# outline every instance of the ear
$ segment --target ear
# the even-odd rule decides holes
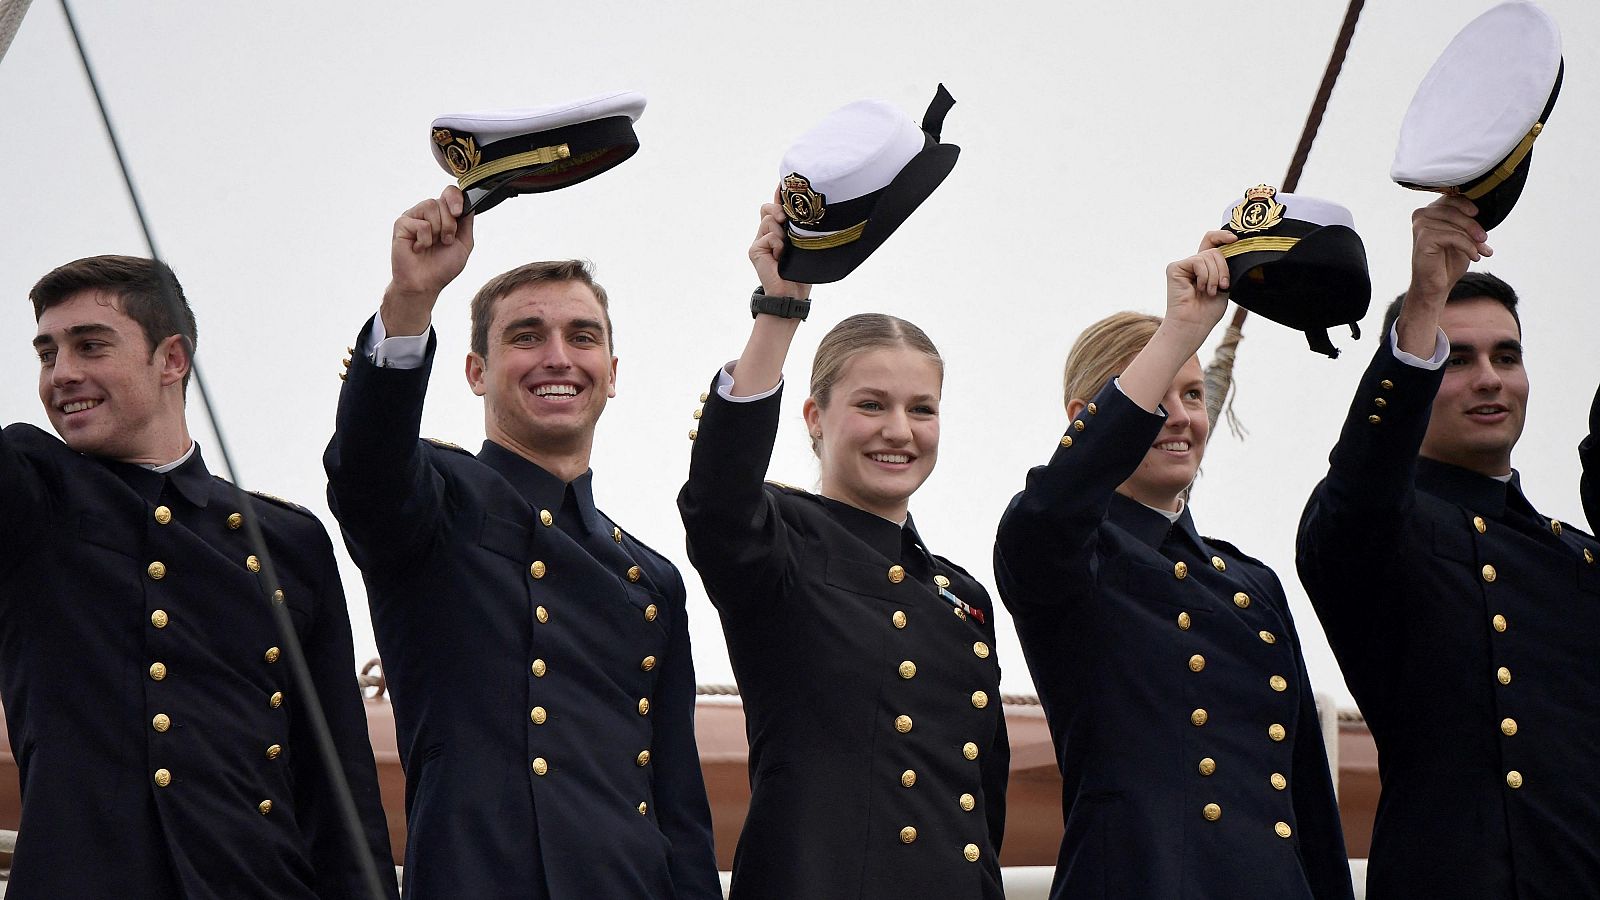
[[[152,356],[152,364],[159,366],[162,386],[181,384],[192,368],[192,348],[187,338],[180,334],[173,334],[158,344]]]
[[[1069,420],[1077,419],[1086,407],[1088,403],[1081,399],[1075,398],[1067,402],[1066,410]]]
[[[808,433],[814,441],[820,439],[822,409],[813,397],[809,397],[803,402],[802,412],[806,425]]]
[[[616,396],[616,389],[618,360],[616,356],[612,356],[610,363],[609,381],[607,391],[607,398],[613,398]]]
[[[468,352],[465,361],[465,376],[473,393],[478,396],[484,396],[486,392],[485,378],[486,368],[486,361],[474,352]]]

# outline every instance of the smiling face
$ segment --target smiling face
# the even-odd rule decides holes
[[[1420,452],[1422,456],[1492,476],[1509,474],[1511,453],[1523,430],[1529,385],[1520,339],[1520,328],[1508,310],[1497,301],[1485,298],[1447,303],[1438,321],[1451,345],[1442,382],[1434,400],[1430,419]]]
[[[1181,493],[1193,483],[1203,458],[1210,426],[1205,407],[1204,376],[1198,359],[1193,357],[1178,371],[1162,403],[1168,415],[1160,431],[1135,472],[1118,488],[1119,492],[1145,505],[1176,511]]]
[[[122,311],[118,296],[101,291],[83,291],[42,310],[33,344],[40,360],[39,394],[52,426],[68,446],[78,452],[124,461],[161,464],[177,459],[187,448],[188,440],[183,421],[183,378],[190,365],[180,337],[173,334],[152,350],[141,326]]]
[[[610,352],[604,312],[593,290],[578,281],[527,283],[497,300],[487,335],[487,360],[472,352],[467,359],[467,378],[474,392],[485,398],[486,428],[489,439],[531,458],[578,457],[586,469],[595,427],[608,399],[615,396],[616,359]]]
[[[910,497],[931,474],[937,459],[942,368],[925,353],[901,345],[861,351],[846,362],[829,393],[826,408],[810,397],[805,401],[804,414],[821,462],[822,494],[893,521],[904,521]]]

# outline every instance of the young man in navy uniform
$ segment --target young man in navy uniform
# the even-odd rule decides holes
[[[393,227],[392,276],[378,314],[362,329],[339,403],[337,430],[325,458],[333,507],[364,576],[395,709],[399,742],[407,778],[408,843],[405,877],[408,898],[434,897],[720,899],[709,814],[693,727],[695,689],[682,582],[674,565],[622,531],[594,506],[589,461],[596,422],[615,389],[616,364],[605,294],[579,262],[528,264],[489,281],[472,302],[472,348],[465,371],[473,392],[484,398],[486,440],[477,454],[419,439],[419,422],[435,346],[430,322],[439,293],[463,270],[473,246],[473,224],[455,186],[403,213]]]
[[[22,812],[8,895],[13,898],[365,898],[355,853],[370,853],[394,895],[387,833],[353,660],[351,631],[331,545],[319,522],[301,507],[257,494],[241,505],[234,487],[209,472],[186,426],[184,396],[196,334],[194,317],[169,269],[148,259],[104,255],[68,263],[47,275],[33,288],[40,398],[59,439],[25,423],[6,427],[0,443],[0,684],[20,777]],[[363,824],[364,847],[349,847],[276,628],[268,596],[288,605]],[[243,527],[249,517],[260,526],[280,581],[269,585]]]
[[[1373,900],[1420,897],[1563,898],[1600,896],[1600,668],[1594,660],[1600,633],[1600,544],[1576,529],[1536,512],[1522,491],[1510,455],[1521,433],[1529,391],[1514,291],[1494,276],[1466,272],[1469,263],[1491,254],[1475,203],[1449,195],[1413,214],[1412,281],[1356,394],[1325,480],[1314,490],[1297,538],[1299,572],[1378,747],[1382,788],[1370,858],[1367,896]]]

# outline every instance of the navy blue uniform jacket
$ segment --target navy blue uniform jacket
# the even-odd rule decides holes
[[[735,859],[731,896],[737,900],[987,900],[1002,897],[998,857],[1005,815],[1004,796],[1009,764],[990,604],[985,590],[962,569],[924,550],[911,522],[903,527],[856,508],[796,489],[762,484],[778,426],[781,393],[753,402],[733,403],[712,392],[704,408],[691,458],[690,476],[679,498],[692,560],[720,613],[746,715],[752,797]],[[952,597],[979,611],[959,615]]]
[[[1051,729],[1064,779],[1064,833],[1052,898],[1271,900],[1351,898],[1352,887],[1328,764],[1306,670],[1284,592],[1273,570],[1222,541],[1198,536],[1187,508],[1176,523],[1114,491],[1131,476],[1158,435],[1166,415],[1144,412],[1112,383],[1069,427],[1048,464],[1034,468],[1000,522],[994,565],[1001,597],[1011,611]]]
[[[242,509],[233,486],[209,473],[198,451],[170,474],[79,454],[32,425],[12,425],[0,437],[0,683],[20,779],[22,811],[7,900],[117,897],[132,900],[365,897],[354,853],[370,853],[393,894],[393,871],[366,720],[355,675],[348,613],[328,535],[310,512],[253,495]],[[366,847],[348,846],[266,596],[274,588],[283,593],[365,828]],[[255,516],[281,583],[268,586],[241,523]]]
[[[695,684],[681,579],[673,565],[619,528],[594,507],[589,472],[569,486],[518,455],[487,441],[478,456],[418,439],[420,419],[435,343],[430,339],[425,364],[417,369],[380,368],[357,352],[341,395],[335,436],[326,453],[330,501],[366,583],[377,640],[394,703],[398,743],[406,775],[408,824],[405,883],[408,898],[512,898],[668,900],[720,898],[707,802],[694,733]]]
[[[1299,572],[1377,745],[1382,786],[1370,855],[1369,900],[1427,897],[1535,900],[1600,897],[1600,567],[1594,562],[1600,546],[1586,534],[1534,512],[1514,475],[1510,484],[1417,456],[1443,374],[1399,362],[1386,340],[1359,385],[1325,479],[1314,491],[1301,522],[1298,544]]]
[[[1589,433],[1580,444],[1579,453],[1582,470],[1580,489],[1582,504],[1591,530],[1600,527],[1600,390],[1596,392],[1589,414]]]

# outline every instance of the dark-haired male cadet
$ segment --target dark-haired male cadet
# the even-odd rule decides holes
[[[407,898],[533,898],[555,900],[716,900],[721,897],[693,723],[695,686],[681,579],[672,564],[624,532],[594,506],[589,463],[595,425],[615,387],[616,368],[606,295],[581,262],[530,263],[492,279],[474,297],[467,381],[483,400],[487,438],[477,454],[419,439],[419,422],[435,346],[430,321],[440,293],[463,270],[473,246],[473,216],[463,217],[464,195],[454,186],[402,214],[392,232],[392,275],[378,314],[362,329],[340,400],[336,433],[325,458],[333,507],[367,585],[376,633],[395,707],[399,744],[407,779],[408,840],[405,881]]]
[[[7,900],[46,898],[153,900],[257,897],[366,899],[356,854],[370,854],[392,897],[396,889],[372,752],[353,668],[352,642],[345,601],[327,533],[307,510],[261,494],[241,504],[233,486],[208,471],[186,425],[184,396],[196,334],[194,317],[169,269],[147,259],[102,255],[69,263],[45,275],[30,292],[38,325],[32,344],[40,360],[39,397],[60,440],[28,424],[9,425],[0,437],[0,685],[20,780],[22,811]],[[362,847],[350,847],[274,622],[269,594],[288,606],[364,828]],[[269,584],[243,526],[252,517],[263,532],[279,581]]]
[[[1382,345],[1360,383],[1328,471],[1305,510],[1297,543],[1300,574],[1378,747],[1382,786],[1368,868],[1368,900],[1427,898],[1547,900],[1600,897],[1600,653],[1600,542],[1534,510],[1510,464],[1530,393],[1514,291],[1497,277],[1466,271],[1470,262],[1491,254],[1473,202],[1452,195],[1414,213],[1411,286],[1391,310]]]

